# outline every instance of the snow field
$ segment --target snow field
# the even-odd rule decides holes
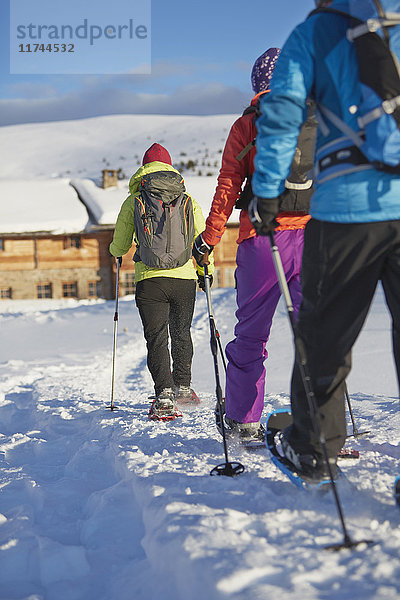
[[[199,293],[193,325],[194,345],[193,384],[203,401],[198,407],[183,407],[183,417],[169,423],[154,423],[147,419],[152,382],[146,368],[145,346],[138,314],[132,297],[120,299],[115,392],[116,412],[109,411],[114,303],[62,301],[4,302],[0,320],[3,343],[0,349],[0,600],[141,600],[282,598],[295,599],[396,599],[399,593],[400,512],[393,501],[392,484],[400,469],[398,396],[391,357],[390,325],[382,295],[378,293],[367,324],[354,352],[354,369],[348,383],[358,430],[371,429],[373,435],[348,442],[362,453],[359,461],[341,462],[347,478],[338,485],[348,528],[353,539],[375,539],[376,546],[337,553],[324,551],[322,546],[343,540],[332,495],[299,491],[276,469],[264,451],[247,452],[228,441],[229,459],[242,461],[247,471],[234,479],[208,476],[213,467],[225,461],[221,440],[214,423],[215,381],[209,343],[209,326],[204,294]],[[292,356],[292,342],[285,310],[279,306],[270,338],[265,411],[287,405]],[[224,344],[232,338],[235,306],[234,290],[212,290],[215,319]]]
[[[197,175],[200,169],[205,176],[208,171],[215,176],[218,171],[221,154],[229,130],[238,115],[225,115],[197,116],[141,115],[114,115],[74,120],[5,126],[0,128],[0,143],[8,149],[2,165],[2,177],[12,179],[28,178],[73,177],[100,178],[102,168],[122,169],[128,178],[140,166],[144,151],[156,141],[168,149],[175,165],[190,160],[198,163],[191,175]]]

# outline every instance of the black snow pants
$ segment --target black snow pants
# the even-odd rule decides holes
[[[327,443],[328,455],[333,458],[344,444],[346,433],[344,390],[345,380],[351,368],[351,351],[366,319],[378,282],[381,281],[392,320],[393,349],[398,378],[400,382],[400,221],[352,224],[329,223],[311,219],[306,227],[302,268],[302,302],[298,317],[298,334],[305,347],[311,379],[320,413],[322,429]],[[308,404],[299,370],[296,363],[292,376],[291,397],[293,426],[289,434],[290,441],[297,450],[321,455],[320,445],[313,431]]]
[[[193,348],[190,331],[194,309],[196,293],[196,281],[192,280],[167,277],[155,277],[138,282],[136,289],[136,302],[142,322],[147,346],[147,364],[154,382],[156,396],[165,388],[172,388],[176,385],[190,386],[191,378],[191,366],[193,354]],[[172,372],[171,371],[171,361],[168,344],[168,329],[171,340]]]

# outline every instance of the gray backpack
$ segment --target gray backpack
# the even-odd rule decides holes
[[[192,199],[185,191],[184,183],[181,175],[173,171],[159,171],[143,176],[139,190],[134,202],[134,224],[137,249],[133,258],[135,262],[142,261],[147,267],[162,269],[172,269],[183,265],[192,257],[192,244],[195,233]]]

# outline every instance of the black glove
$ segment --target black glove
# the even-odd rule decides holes
[[[194,258],[195,258],[196,262],[199,266],[203,266],[205,264],[209,264],[208,258],[211,253],[214,247],[209,245],[203,240],[201,233],[195,240],[193,245],[192,252]]]
[[[116,259],[120,267],[121,265],[122,267],[122,255],[121,257],[117,257]]]
[[[279,198],[262,198],[255,195],[249,204],[248,213],[250,220],[256,231],[257,235],[266,236],[270,232],[274,231],[279,225],[275,218],[279,211]]]
[[[205,291],[205,279],[204,275],[198,274],[198,282],[199,288],[203,291]],[[210,286],[211,288],[213,281],[213,275],[208,274],[210,275],[207,277],[209,277]]]

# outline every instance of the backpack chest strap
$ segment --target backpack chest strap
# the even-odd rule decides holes
[[[329,144],[325,148],[321,148],[317,155],[315,169],[317,182],[321,184],[336,177],[370,169],[374,169],[386,172],[392,174],[400,174],[400,165],[394,167],[378,162],[370,162],[358,147],[354,145],[346,145],[346,138],[341,138]]]
[[[358,37],[362,36],[369,33],[374,33],[382,29],[389,27],[395,26],[400,24],[400,15],[394,13],[392,17],[390,13],[384,18],[370,18],[356,26],[347,30],[346,36],[349,41],[352,42]]]
[[[384,114],[393,114],[394,117],[396,117],[396,112],[400,105],[400,94],[392,99],[384,100],[381,105],[370,111],[361,117],[357,119],[359,126],[363,129],[369,124],[374,121],[380,118]],[[396,121],[399,119],[398,115]]]

